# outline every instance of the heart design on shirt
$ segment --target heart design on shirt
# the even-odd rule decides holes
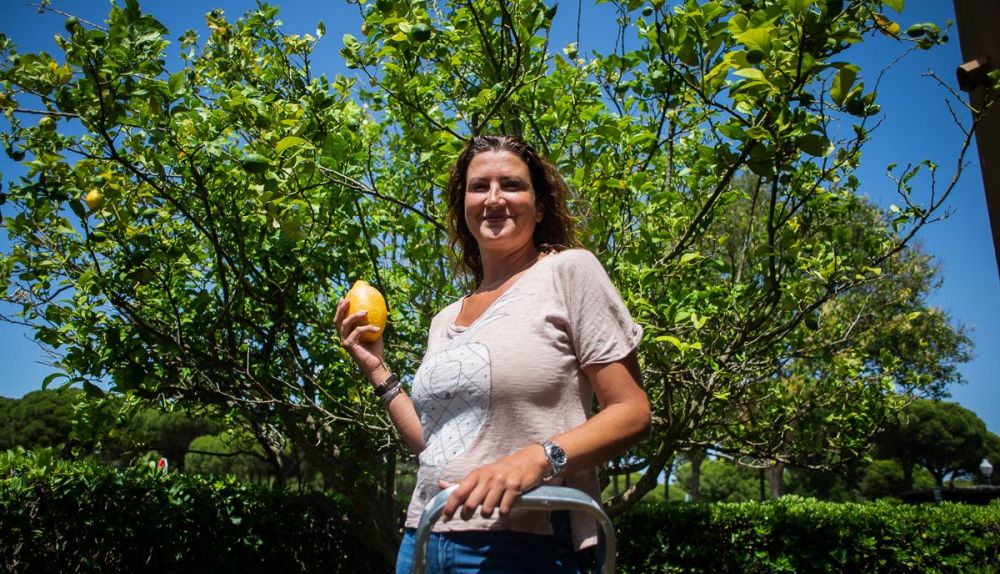
[[[419,455],[421,465],[439,467],[468,450],[478,434],[489,413],[491,383],[490,360],[488,349],[483,344],[473,343],[445,350],[429,358],[417,371],[413,386],[413,399],[420,416],[425,439],[425,448]]]

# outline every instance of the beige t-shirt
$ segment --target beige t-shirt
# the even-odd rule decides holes
[[[581,367],[624,359],[640,342],[643,328],[635,324],[597,258],[587,250],[574,249],[546,256],[529,269],[471,325],[462,328],[454,324],[463,303],[460,299],[433,317],[424,359],[414,378],[411,396],[423,428],[425,448],[420,454],[417,482],[407,514],[406,527],[415,528],[425,504],[440,491],[437,480],[458,483],[472,470],[582,424],[591,412],[593,391]],[[530,510],[513,510],[508,517],[485,519],[478,514],[466,522],[456,515],[450,522],[436,522],[433,531],[508,530],[551,535],[550,513]],[[579,548],[596,543],[596,521],[576,511],[571,521],[575,546]],[[596,469],[564,476],[563,484],[583,490],[600,501]]]

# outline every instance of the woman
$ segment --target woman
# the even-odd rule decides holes
[[[346,301],[338,304],[336,321],[342,344],[367,375],[407,446],[420,457],[417,483],[407,515],[406,530],[397,563],[397,574],[410,572],[414,529],[425,504],[442,489],[456,482],[459,486],[445,506],[428,544],[427,572],[579,572],[575,551],[597,544],[596,523],[590,517],[512,509],[519,495],[541,484],[566,484],[600,498],[595,468],[641,438],[650,423],[649,401],[641,387],[635,350],[642,336],[597,259],[578,245],[565,203],[568,188],[553,166],[522,140],[507,136],[475,136],[459,156],[449,181],[449,221],[453,245],[475,280],[476,289],[444,309],[432,319],[426,353],[413,381],[412,400],[404,394],[383,360],[382,340],[363,344],[360,335],[378,328],[360,324],[365,312],[347,316]],[[601,407],[598,414],[588,419],[594,395]]]

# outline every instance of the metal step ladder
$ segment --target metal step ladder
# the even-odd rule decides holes
[[[550,511],[561,510],[582,511],[588,513],[596,519],[603,532],[597,554],[597,574],[614,574],[617,543],[613,524],[598,502],[582,491],[572,488],[560,486],[540,486],[522,495],[514,508]],[[433,525],[441,515],[446,502],[458,485],[453,485],[439,493],[427,504],[420,518],[415,534],[415,544],[411,574],[423,574],[425,569],[426,549]]]

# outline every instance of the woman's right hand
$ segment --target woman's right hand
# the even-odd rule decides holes
[[[349,304],[346,299],[341,299],[337,305],[335,316],[335,325],[340,338],[341,345],[370,379],[379,367],[383,367],[384,343],[381,336],[373,342],[367,343],[361,340],[361,334],[371,332],[379,332],[378,326],[361,324],[367,312],[361,311],[348,315]]]

